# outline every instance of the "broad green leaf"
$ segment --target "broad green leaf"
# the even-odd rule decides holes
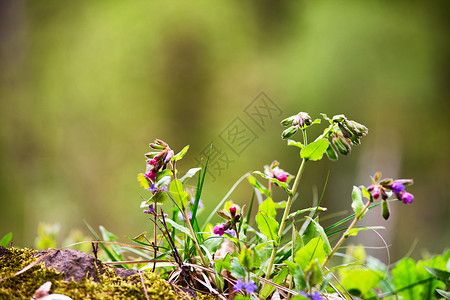
[[[259,205],[259,210],[262,211],[266,212],[268,216],[275,218],[277,213],[276,212],[276,206],[273,200],[270,197],[265,200]]]
[[[139,184],[145,189],[148,189],[150,187],[150,183],[143,173],[141,173],[137,175],[137,179]]]
[[[310,299],[302,295],[297,295],[292,298],[290,299],[293,300],[306,300]]]
[[[318,261],[318,259],[313,259],[308,265],[304,272],[309,275],[308,276],[308,281],[310,286],[314,286],[317,284],[321,283],[323,280],[323,272],[321,267]]]
[[[301,158],[310,160],[314,161],[322,159],[323,155],[326,151],[329,143],[327,139],[322,138],[305,146],[301,151]]]
[[[11,240],[13,235],[12,232],[10,232],[6,234],[0,241],[0,246],[4,246],[5,247],[9,244]]]
[[[187,151],[188,151],[189,147],[189,145],[188,145],[184,147],[180,152],[173,156],[171,160],[173,161],[177,161],[183,158]]]
[[[270,196],[270,191],[266,188],[260,183],[252,176],[248,176],[247,178],[250,184],[254,186],[256,188],[262,193],[268,196]]]
[[[416,265],[414,261],[410,258],[404,258],[400,260],[392,271],[392,275],[393,279],[392,281],[395,288],[398,292],[398,295],[404,297],[404,299],[417,300],[425,299],[422,296],[423,290],[423,286],[418,284],[419,285],[413,285],[419,282],[417,275]],[[410,288],[404,289],[404,288],[411,286]]]
[[[240,265],[241,265],[248,270],[251,270],[253,267],[253,251],[245,247],[243,247],[239,256],[239,261]]]
[[[234,299],[235,300],[252,300],[252,298],[246,297],[241,295],[237,295]]]
[[[259,211],[255,217],[257,225],[261,232],[262,233],[270,240],[274,241],[275,244],[278,244],[278,237],[277,232],[278,234],[279,225],[277,221],[273,218],[267,215],[267,213],[263,211]]]
[[[367,269],[359,268],[353,268],[355,269],[346,270],[345,275],[340,279],[341,283],[345,288],[346,290],[351,291],[355,295],[359,297],[363,297],[383,279],[384,275],[382,272]]]
[[[362,211],[364,208],[364,204],[362,200],[362,193],[361,189],[355,186],[353,186],[352,197],[352,201],[353,199],[352,205],[351,205],[357,217],[359,216],[359,215]],[[359,217],[360,219],[362,216]]]
[[[293,224],[292,231],[292,253],[295,253],[303,247],[304,245],[301,235],[300,235],[295,226],[295,224]]]
[[[154,202],[163,204],[168,202],[169,199],[167,195],[167,192],[162,191],[160,192],[156,192],[150,199],[147,203],[147,204],[154,203]]]
[[[194,176],[197,172],[201,170],[201,168],[199,167],[195,167],[197,168],[192,168],[186,172],[186,174],[181,178],[180,179],[181,182],[185,182],[183,181]]]
[[[231,268],[231,255],[228,253],[223,259],[217,260],[216,260],[214,264],[217,271],[219,274],[223,269],[230,270]]]
[[[310,241],[302,248],[295,254],[295,262],[299,265],[302,270],[305,270],[309,263],[313,260],[317,258],[320,264],[324,262],[326,258],[326,251],[325,253],[323,242],[321,237],[315,237]]]
[[[290,146],[294,146],[299,148],[301,149],[305,146],[301,143],[290,139],[287,140],[287,145]]]
[[[331,252],[331,246],[327,236],[322,226],[317,222],[311,218],[307,216],[305,217],[311,220],[310,221],[314,223],[317,231],[321,237],[322,238],[324,250],[326,251],[326,252],[328,256]]]
[[[289,274],[289,269],[287,268],[283,268],[272,280],[273,283],[277,284],[281,284]],[[259,293],[260,298],[265,299],[275,290],[275,287],[272,285],[269,284],[265,285]]]
[[[170,184],[169,190],[172,195],[177,206],[181,207],[185,207],[187,206],[189,202],[188,195],[183,189],[183,187],[181,181],[177,180],[173,180]]]
[[[188,228],[177,223],[169,218],[165,218],[165,221],[171,225],[176,229],[184,233],[189,236],[189,237],[193,239],[193,237],[189,229]]]
[[[238,259],[237,258],[233,258],[231,262],[231,266],[230,269],[231,275],[235,277],[236,278],[243,278],[245,277],[247,273],[245,269],[240,264]]]

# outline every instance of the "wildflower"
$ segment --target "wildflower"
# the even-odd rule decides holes
[[[249,281],[246,285],[245,288],[246,292],[250,294],[255,292],[257,288],[257,286],[253,281]]]
[[[229,210],[232,215],[234,215],[235,214],[237,210],[235,206],[231,207],[230,206]]]
[[[151,204],[150,203],[149,208],[148,210],[144,210],[143,213],[148,214],[150,214],[154,212],[153,204]]]
[[[272,178],[276,178],[278,181],[283,182],[287,182],[288,180],[292,175],[287,172],[286,172],[278,167],[279,163],[275,159],[270,166],[265,165],[264,168],[264,173],[268,176]]]
[[[151,165],[156,165],[156,164],[158,160],[155,156],[154,158],[149,161],[148,163]]]
[[[234,237],[236,237],[236,233],[235,230],[231,229],[228,229],[223,232],[226,233]]]
[[[239,279],[237,279],[235,285],[233,287],[236,292],[238,292],[244,289],[246,285],[245,282]]]
[[[151,192],[153,192],[157,191],[157,187],[153,184],[150,184],[150,187],[146,189],[149,190]]]
[[[203,208],[204,206],[204,205],[201,199],[199,199],[198,206],[198,208]],[[195,197],[191,197],[191,199],[190,204],[193,205],[195,204]]]
[[[399,181],[394,181],[391,186],[392,191],[396,194],[398,194],[405,190],[405,186],[404,186],[403,182]]]
[[[309,295],[306,293],[302,291],[300,291],[299,294],[309,299],[316,300],[323,300],[323,299],[318,292],[315,292]]]
[[[413,202],[414,197],[413,195],[409,193],[404,191],[404,192],[401,193],[401,200],[404,202],[402,203],[408,204]]]
[[[281,182],[286,182],[287,180],[287,173],[277,173],[279,174],[275,174],[275,177]]]
[[[257,285],[252,281],[251,280],[247,283],[239,279],[237,279],[235,284],[233,287],[236,292],[238,292],[244,290],[245,290],[245,292],[250,294],[255,292],[257,289]]]
[[[214,234],[216,234],[222,236],[223,236],[224,232],[225,232],[225,228],[224,224],[218,224],[220,225],[216,225],[213,229]]]
[[[179,211],[178,216],[179,221],[186,221],[186,218],[185,220],[183,213],[182,215],[181,211]],[[192,212],[189,211],[186,213],[189,220],[193,219],[192,218]]]
[[[156,179],[157,171],[156,171],[153,169],[150,170],[150,171],[144,174],[147,179],[154,181]]]
[[[374,199],[378,199],[380,195],[380,191],[377,189],[376,189],[372,191],[372,195]]]

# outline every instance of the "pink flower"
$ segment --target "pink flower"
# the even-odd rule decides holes
[[[275,174],[275,177],[281,182],[286,182],[287,180],[288,175],[285,173],[277,173],[279,174]]]
[[[214,234],[216,234],[222,236],[223,236],[224,232],[225,232],[225,228],[224,224],[218,224],[220,225],[216,225],[213,230]]]
[[[229,210],[232,215],[236,213],[236,209],[237,210],[235,206],[232,207],[231,206]]]
[[[408,204],[413,202],[414,197],[413,195],[409,193],[404,191],[404,192],[401,193],[401,200],[404,202],[402,203]]]
[[[149,161],[150,166],[151,165],[156,165],[156,164],[158,160],[156,157],[152,159]]]
[[[146,178],[150,180],[154,180],[156,179],[157,171],[156,171],[152,169],[153,170],[150,170],[147,174],[146,172],[145,177],[148,177]]]

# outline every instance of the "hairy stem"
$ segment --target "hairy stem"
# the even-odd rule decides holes
[[[307,159],[303,159],[300,166],[297,174],[294,181],[291,193],[289,195],[282,219],[279,227],[278,234],[278,241],[281,241],[282,236],[286,223],[287,218],[289,214],[293,199],[299,183],[304,170]],[[269,263],[267,268],[266,275],[266,279],[269,279],[271,274],[273,270],[273,266],[278,248],[278,245],[274,244]]]
[[[324,268],[331,258],[336,252],[342,244],[348,237],[351,230],[362,217],[369,208],[371,201],[368,201],[361,212],[357,215],[355,217],[352,222],[343,234],[330,253],[326,258],[323,264],[322,265],[322,269]]]

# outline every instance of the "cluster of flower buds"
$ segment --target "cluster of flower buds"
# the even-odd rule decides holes
[[[413,184],[413,179],[400,179],[394,180],[390,178],[380,180],[381,174],[380,172],[377,172],[372,180],[372,184],[367,189],[371,194],[374,199],[382,198],[383,204],[383,216],[386,220],[390,215],[388,205],[386,200],[394,194],[396,198],[406,204],[412,203],[415,197],[410,193],[405,191],[405,187]]]
[[[233,236],[235,236],[235,232],[233,232],[236,224],[240,222],[240,219],[242,215],[241,213],[236,214],[237,210],[238,209],[234,206],[229,208],[229,210],[230,214],[229,214],[222,210],[219,210],[217,213],[219,216],[229,221],[226,222],[218,225],[217,225],[213,228],[213,232],[218,235],[223,236],[224,233],[228,233]]]
[[[275,161],[272,162],[270,166],[265,165],[264,168],[264,173],[271,178],[276,178],[278,181],[283,182],[288,182],[292,177],[292,175],[280,168],[279,167],[279,162],[275,160]]]
[[[144,155],[148,158],[146,162],[147,164],[146,171],[144,175],[148,180],[155,181],[157,173],[161,170],[166,168],[166,166],[171,160],[175,153],[170,148],[168,144],[161,140],[157,139],[149,145],[151,149],[156,151],[149,152]]]
[[[282,136],[283,139],[286,139],[290,137],[296,133],[299,129],[303,129],[307,127],[312,124],[312,120],[308,113],[302,112],[301,112],[296,115],[294,115],[285,119],[281,121],[281,125],[286,126],[290,126],[285,130],[283,131]]]
[[[344,115],[337,115],[332,118],[332,123],[338,126],[335,127],[330,131],[329,136],[330,146],[327,150],[327,154],[330,159],[337,159],[337,154],[335,148],[340,154],[347,155],[351,150],[351,145],[360,145],[360,139],[368,133],[368,129],[363,125],[356,122],[352,120],[348,120]]]

